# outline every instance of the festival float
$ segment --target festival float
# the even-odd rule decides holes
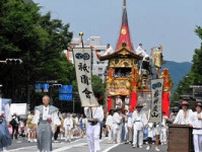
[[[114,53],[108,54],[103,56],[97,52],[97,56],[100,61],[108,60],[107,74],[106,79],[106,110],[114,109],[118,107],[123,109],[126,109],[132,112],[136,108],[137,103],[141,102],[144,106],[144,108],[148,110],[151,106],[152,97],[151,82],[154,79],[163,79],[162,94],[162,100],[160,105],[162,106],[162,112],[168,116],[169,115],[170,97],[170,91],[172,87],[172,83],[170,75],[168,69],[161,69],[161,65],[163,64],[163,56],[162,54],[163,50],[162,46],[151,48],[151,55],[146,56],[140,53],[137,53],[137,49],[135,49],[131,40],[129,27],[127,13],[126,4],[126,0],[124,0],[123,4],[122,21],[120,32]]]

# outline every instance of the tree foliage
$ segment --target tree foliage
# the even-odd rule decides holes
[[[57,80],[61,83],[72,83],[75,78],[75,73],[73,65],[69,64],[63,56],[61,56],[61,52],[66,49],[68,44],[71,40],[72,34],[69,30],[69,24],[63,24],[61,20],[57,19],[51,19],[51,14],[49,13],[42,15],[40,13],[40,8],[37,4],[24,2],[23,0],[0,0],[0,59],[3,60],[7,58],[19,58],[23,60],[23,64],[19,65],[12,65],[0,64],[1,71],[0,78],[0,83],[3,83],[4,87],[4,91],[5,95],[14,99],[25,100],[26,89],[28,91],[28,85],[33,85],[37,81]],[[21,97],[22,99],[17,98]]]
[[[101,104],[104,104],[104,100],[105,90],[105,84],[103,83],[101,78],[95,75],[93,75],[92,78],[92,83],[93,91],[95,95],[98,99]]]
[[[176,99],[179,98],[179,95],[187,94],[191,94],[192,92],[192,88],[191,90],[190,85],[202,85],[202,28],[198,26],[195,31],[197,35],[200,38],[201,42],[201,47],[196,49],[195,48],[195,53],[194,53],[192,62],[193,62],[191,70],[188,74],[188,75],[183,78],[181,82],[180,82],[176,91],[175,97]]]

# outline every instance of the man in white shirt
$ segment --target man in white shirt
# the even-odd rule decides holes
[[[105,56],[113,53],[114,51],[110,44],[107,44],[106,49],[102,56]]]
[[[191,119],[192,113],[193,113],[191,109],[188,109],[189,105],[189,104],[188,102],[184,100],[185,101],[182,101],[181,105],[182,109],[180,110],[179,111],[173,123],[176,124],[186,125],[190,125],[191,123]]]
[[[63,126],[65,130],[65,140],[70,142],[71,140],[72,131],[71,133],[73,126],[73,122],[72,118],[68,112],[66,119],[65,117],[64,121]]]
[[[132,115],[133,114],[128,112],[127,115],[126,128],[127,126],[127,136],[126,140],[127,138],[126,143],[132,144],[132,143],[133,129],[132,131],[133,128]]]
[[[86,130],[87,138],[88,142],[89,152],[98,152],[100,149],[100,145],[99,141],[101,125],[99,124],[103,121],[104,117],[104,114],[102,106],[99,106],[95,107],[86,107],[84,108],[84,112],[88,120],[87,131]]]
[[[121,109],[123,104],[122,100],[120,96],[117,96],[116,98],[116,102],[115,100],[116,104],[115,108],[117,109]]]
[[[148,121],[146,115],[143,110],[142,111],[143,106],[142,104],[138,104],[132,115],[133,129],[133,148],[137,148],[135,147],[139,146],[139,148],[142,148],[143,142],[143,130]]]
[[[135,51],[137,55],[142,56],[144,58],[149,57],[149,56],[143,48],[143,47],[142,43],[139,43],[139,44]]]
[[[39,151],[42,152],[51,152],[52,150],[52,138],[54,131],[55,133],[56,126],[62,125],[58,116],[58,108],[54,107],[56,106],[49,105],[50,103],[50,97],[46,95],[42,98],[43,105],[35,107],[35,114],[32,121],[37,127],[37,146]]]
[[[195,152],[202,152],[202,103],[198,102],[196,105],[196,113],[195,111],[192,115],[192,119],[193,133],[193,139]]]
[[[106,125],[108,132],[108,143],[112,143],[113,135],[113,130],[112,132],[113,124],[113,111],[112,108],[109,112],[109,113],[106,119]]]
[[[120,143],[121,141],[121,126],[123,118],[122,119],[121,110],[119,107],[118,109],[116,109],[114,114],[113,115],[113,137],[114,135],[113,139],[114,137],[114,142],[116,143]]]
[[[164,114],[166,113],[163,113],[163,117],[161,125],[161,127],[160,140],[162,145],[167,143],[167,133],[168,127],[166,123],[168,119],[168,117]]]

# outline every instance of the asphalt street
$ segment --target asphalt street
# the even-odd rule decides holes
[[[58,142],[54,142],[53,145],[53,152],[88,152],[88,148],[86,138],[82,138],[84,139],[76,139],[73,141],[69,143],[62,140]],[[146,145],[143,146],[143,148],[132,148],[132,146],[127,144],[108,144],[106,138],[105,138],[101,140],[101,152],[147,152],[146,149]],[[29,143],[24,139],[20,139],[18,140],[14,140],[12,146],[11,145],[8,149],[9,152],[36,152],[37,150],[36,143]],[[160,151],[162,152],[166,152],[167,147],[165,146],[160,146]],[[155,152],[154,147],[153,145],[151,149],[149,152]]]

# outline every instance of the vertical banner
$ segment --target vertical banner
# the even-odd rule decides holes
[[[152,98],[151,106],[150,119],[149,121],[152,122],[161,123],[162,113],[162,95],[163,83],[163,79],[153,79],[155,80],[151,80],[151,84]]]
[[[74,58],[74,62],[75,66],[76,74],[78,88],[80,99],[81,99],[82,107],[87,107],[98,106],[98,103],[93,93],[91,81],[91,70],[92,56],[91,49],[90,47],[86,48],[81,48],[77,47],[73,49]]]

